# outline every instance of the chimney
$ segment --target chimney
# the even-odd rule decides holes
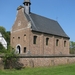
[[[24,9],[26,14],[30,14],[30,6],[31,4],[30,0],[24,0],[23,5],[24,3]]]

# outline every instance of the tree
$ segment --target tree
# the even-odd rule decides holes
[[[3,34],[5,34],[6,30],[4,27],[0,26],[0,32]]]
[[[75,42],[71,41],[70,42],[70,52],[71,54],[75,54]]]
[[[8,45],[10,45],[10,31],[6,31],[6,29],[4,27],[0,26],[0,32],[7,42]]]
[[[10,31],[7,31],[5,35],[6,36],[5,40],[6,39],[8,45],[10,45]]]
[[[4,38],[7,42],[8,46],[7,50],[5,49],[1,43],[0,44],[0,54],[3,54],[4,56],[3,60],[5,68],[12,68],[13,61],[15,63],[17,60],[17,58],[14,58],[18,55],[16,53],[15,55],[15,50],[12,50],[11,46],[10,48],[10,32],[5,30],[7,29],[4,28],[4,27],[0,26],[0,32]]]
[[[4,55],[3,57],[4,67],[7,69],[13,69],[11,68],[21,69],[23,65],[24,64],[19,63],[18,60],[19,60],[17,56],[19,55],[15,53],[15,49],[14,51],[10,46],[10,32],[5,30],[7,29],[3,28],[5,27],[0,26],[0,34],[1,32],[3,37],[4,37],[8,44],[7,50],[3,47],[1,43],[0,44],[0,53]]]
[[[4,68],[7,69],[11,69],[16,68],[15,65],[18,60],[17,55],[16,53],[15,55],[15,50],[11,50],[13,49],[11,47],[7,47],[9,48],[5,51],[3,59],[4,64]]]
[[[0,44],[0,53],[4,53],[5,51],[5,49],[1,43]]]
[[[0,42],[0,50],[3,49],[3,46]]]
[[[4,68],[7,69],[22,69],[23,65],[23,64],[19,62],[18,54],[16,54],[14,49],[13,49],[9,46],[7,50],[5,51],[3,60],[4,64]]]

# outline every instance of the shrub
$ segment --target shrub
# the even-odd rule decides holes
[[[14,49],[13,49],[9,46],[7,49],[7,50],[3,48],[4,49],[0,50],[0,53],[4,54],[3,55],[3,59],[2,60],[4,64],[4,69],[13,69],[13,68],[17,69],[21,69],[23,66],[24,65],[19,62],[18,54],[16,54]]]

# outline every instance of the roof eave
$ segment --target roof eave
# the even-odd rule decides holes
[[[54,34],[42,32],[40,31],[38,31],[31,29],[31,31],[37,32],[50,35],[61,37],[69,39],[71,38],[67,36],[62,36]]]

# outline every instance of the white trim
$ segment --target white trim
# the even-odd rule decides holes
[[[25,28],[20,29],[13,31],[12,32],[12,33],[16,32],[27,29],[27,27]]]
[[[12,33],[16,32],[27,29],[31,28],[31,21],[29,22],[28,23],[27,27],[16,30],[11,32]]]

